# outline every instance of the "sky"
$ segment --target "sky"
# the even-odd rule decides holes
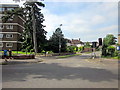
[[[81,41],[97,41],[99,37],[100,38],[104,38],[107,34],[112,34],[116,36],[117,38],[118,32],[118,2],[108,2],[104,0],[99,0],[99,2],[94,0],[94,1],[87,0],[87,2],[83,1],[75,0],[74,2],[69,0],[59,1],[54,1],[56,0],[50,1],[45,1],[45,0],[42,2],[46,5],[44,6],[46,7],[42,8],[42,12],[44,16],[45,20],[43,24],[47,26],[44,29],[48,32],[47,35],[47,40],[52,35],[56,28],[60,27],[60,24],[62,24],[61,29],[63,33],[65,38],[72,39],[81,39]],[[3,3],[13,3],[12,0],[5,0],[4,2],[0,2]],[[18,3],[21,5],[22,5],[22,3]]]

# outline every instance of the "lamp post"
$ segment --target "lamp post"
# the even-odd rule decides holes
[[[61,39],[59,34],[59,55],[61,52]],[[60,24],[60,30],[62,25],[63,24]]]

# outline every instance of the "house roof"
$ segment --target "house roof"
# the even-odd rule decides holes
[[[79,40],[75,39],[74,41],[72,38],[71,43],[72,44],[82,44],[83,42]]]

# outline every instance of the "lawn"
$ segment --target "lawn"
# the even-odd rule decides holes
[[[28,52],[16,51],[12,51],[13,54],[20,54],[24,55],[29,54],[34,54],[34,52]]]
[[[28,52],[16,51],[12,51],[12,55],[20,55],[18,54],[24,55],[28,55],[26,54],[30,55],[28,54],[34,54],[34,52]],[[0,51],[0,55],[4,54],[3,53],[3,51]]]

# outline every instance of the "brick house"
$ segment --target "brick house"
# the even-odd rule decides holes
[[[76,47],[84,46],[84,43],[79,39],[81,38],[77,39],[67,40],[67,46],[78,46]]]
[[[19,5],[13,4],[4,4],[0,5],[0,48],[1,50],[5,50],[6,48],[6,50],[10,49],[15,50],[20,50],[20,49],[22,42],[20,42],[21,37],[22,39],[21,33],[23,32],[24,28],[23,23],[24,25],[25,20],[21,17],[20,16],[16,16],[12,17],[14,19],[9,19],[8,21],[4,23],[5,22],[2,22],[1,18],[4,14],[5,11],[14,9],[19,7]]]

